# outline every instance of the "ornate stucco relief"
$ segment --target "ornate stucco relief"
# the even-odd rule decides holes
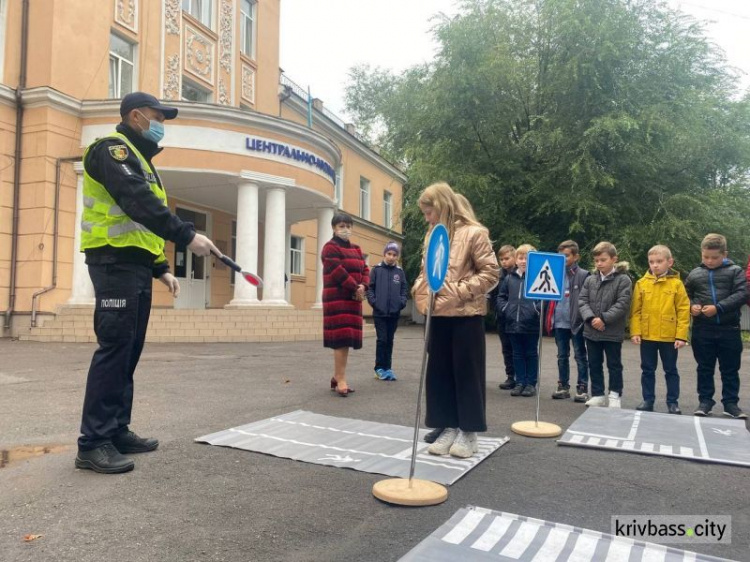
[[[138,4],[137,0],[115,0],[115,22],[132,31],[137,33],[137,24]]]
[[[180,14],[181,16],[180,0],[164,0],[165,27],[167,34],[180,35]]]
[[[219,34],[220,54],[220,65],[226,72],[231,73],[233,33],[232,35],[233,11],[233,5],[231,0],[222,0],[220,15],[220,30]]]
[[[168,57],[166,65],[163,98],[167,100],[180,100],[180,58],[178,54],[175,54]]]
[[[215,46],[213,41],[189,25],[185,25],[185,64],[186,70],[192,73],[210,84],[214,84],[214,52]]]
[[[254,104],[255,102],[255,70],[248,65],[244,64],[242,66],[242,97],[246,100]]]

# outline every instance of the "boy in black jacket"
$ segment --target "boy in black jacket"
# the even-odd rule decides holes
[[[684,284],[691,302],[690,312],[693,319],[691,346],[697,363],[697,387],[700,403],[694,414],[698,416],[709,416],[715,403],[713,399],[715,390],[714,379],[715,366],[718,359],[722,383],[722,400],[725,415],[733,418],[746,419],[747,415],[739,408],[739,371],[743,347],[740,330],[740,309],[747,299],[746,280],[743,270],[727,258],[727,242],[724,236],[717,234],[707,234],[701,244],[702,265],[691,271]]]
[[[394,381],[398,379],[392,369],[392,353],[394,337],[396,331],[401,310],[406,306],[407,298],[407,283],[404,271],[396,264],[401,250],[396,242],[389,241],[384,249],[384,260],[370,271],[370,284],[367,293],[367,299],[372,308],[377,337],[376,350],[375,378],[388,381]]]

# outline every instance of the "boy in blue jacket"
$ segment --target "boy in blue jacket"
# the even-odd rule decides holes
[[[392,368],[392,353],[394,336],[397,329],[400,312],[406,305],[407,299],[407,283],[404,271],[396,264],[401,250],[396,242],[389,241],[384,249],[384,260],[370,271],[370,284],[367,293],[368,302],[372,308],[377,337],[376,350],[375,377],[381,380],[392,381],[397,380]]]

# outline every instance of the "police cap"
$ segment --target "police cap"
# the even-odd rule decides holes
[[[131,110],[143,107],[149,107],[162,112],[166,120],[170,120],[176,117],[178,112],[177,108],[162,105],[157,98],[150,94],[143,92],[133,92],[124,96],[121,102],[120,111],[120,116],[125,117]]]

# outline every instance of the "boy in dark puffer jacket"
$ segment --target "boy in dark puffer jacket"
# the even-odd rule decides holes
[[[407,299],[407,283],[404,271],[396,264],[401,250],[396,242],[389,241],[384,249],[384,260],[370,271],[370,284],[367,293],[367,299],[372,308],[377,337],[376,352],[375,377],[381,380],[396,381],[396,376],[392,369],[392,353],[394,336],[397,329],[400,312],[406,305]]]
[[[504,278],[497,297],[497,315],[503,323],[512,345],[516,384],[511,392],[511,396],[531,397],[535,395],[538,376],[538,349],[540,326],[541,302],[524,298],[524,287],[528,253],[537,250],[532,246],[524,243],[516,251],[516,269]]]
[[[746,419],[747,415],[739,408],[739,371],[743,347],[740,330],[740,309],[747,299],[745,275],[741,268],[728,259],[726,238],[718,234],[707,234],[701,244],[702,265],[690,271],[685,283],[691,306],[690,311],[693,321],[691,346],[697,363],[697,385],[700,403],[695,412],[695,416],[708,416],[716,402],[712,399],[715,391],[714,378],[715,365],[718,360],[722,383],[722,400],[725,415],[734,418]]]

